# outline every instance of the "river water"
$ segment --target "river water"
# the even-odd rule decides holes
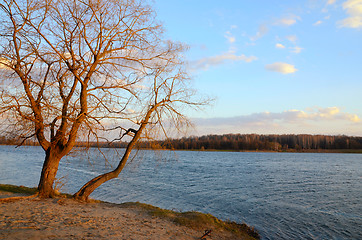
[[[130,201],[138,201],[169,209],[185,211],[194,210],[212,214],[222,219],[246,223],[255,227],[264,239],[362,239],[362,154],[287,153],[270,153],[163,151],[157,152],[142,150],[136,156],[126,167],[119,177],[104,184],[91,195],[92,198],[118,203]],[[16,149],[12,146],[0,146],[0,183],[14,184],[35,187],[38,182],[44,156],[41,147],[24,147]],[[64,185],[60,191],[75,193],[86,181],[99,174],[109,170],[116,165],[117,156],[112,149],[103,149],[103,153],[107,158],[107,162],[93,149],[88,155],[81,151],[61,161],[58,175],[60,182]]]

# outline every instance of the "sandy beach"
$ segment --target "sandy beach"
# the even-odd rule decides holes
[[[116,204],[99,202],[91,203],[81,203],[71,199],[63,198],[45,199],[31,198],[8,202],[0,203],[0,239],[200,239],[203,235],[206,229],[192,229],[188,227],[180,225],[168,220],[150,215],[141,207]],[[250,239],[236,236],[227,231],[220,229],[212,229],[212,233],[206,239]],[[0,198],[15,196],[17,194],[0,191]]]

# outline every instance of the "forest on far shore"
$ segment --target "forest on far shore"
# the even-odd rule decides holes
[[[161,149],[184,150],[213,150],[236,151],[274,151],[278,152],[287,151],[294,151],[298,152],[309,151],[319,151],[352,150],[348,152],[358,152],[362,151],[362,137],[357,137],[341,135],[332,136],[328,135],[291,134],[279,135],[273,134],[269,135],[251,134],[226,134],[222,135],[211,135],[186,137],[178,139],[172,139],[161,141],[140,141],[137,147],[141,149]],[[101,142],[92,142],[90,143],[78,143],[77,146],[88,147],[102,147],[125,148],[128,143],[126,142],[113,142],[112,144]],[[4,137],[0,137],[0,144],[13,145],[20,144]],[[23,145],[37,145],[35,142],[27,141]]]
[[[239,134],[226,134],[224,135],[216,135],[196,136],[178,139],[174,139],[165,141],[143,142],[139,143],[141,148],[158,148],[165,149],[188,150],[218,150],[241,151],[306,151],[310,150],[314,151],[321,150],[362,150],[362,137],[354,137],[342,135],[335,136],[323,135],[310,135],[304,134],[296,135],[292,134],[280,135]]]

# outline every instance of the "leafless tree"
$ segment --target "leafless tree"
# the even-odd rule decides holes
[[[182,56],[185,46],[179,43],[164,40],[162,26],[156,21],[154,11],[142,1],[129,0],[2,0],[0,4],[1,34],[0,42],[1,102],[0,113],[7,130],[16,131],[19,137],[24,140],[35,137],[46,153],[38,188],[40,197],[51,197],[54,193],[53,186],[59,163],[63,157],[70,153],[78,141],[107,140],[108,133],[118,131],[121,138],[126,134],[129,138],[129,144],[117,168],[88,182],[74,195],[77,199],[86,200],[93,190],[109,179],[117,177],[122,170],[136,144],[140,139],[150,137],[156,130],[166,136],[168,127],[172,125],[178,128],[189,122],[183,113],[186,107],[197,107],[208,102],[197,98],[190,86]]]

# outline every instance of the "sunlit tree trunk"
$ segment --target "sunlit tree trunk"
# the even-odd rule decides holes
[[[58,169],[59,163],[61,159],[61,157],[59,153],[56,149],[49,147],[50,148],[46,151],[46,155],[42,170],[40,179],[38,187],[39,195],[40,197],[44,198],[53,197],[54,195],[54,191],[53,187],[56,176]]]

